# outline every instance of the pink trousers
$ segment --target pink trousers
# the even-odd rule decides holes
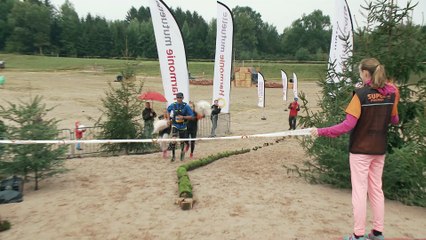
[[[385,155],[376,155],[354,154],[350,153],[349,159],[350,161],[352,192],[352,201],[354,221],[354,234],[359,236],[365,234],[367,209],[367,192],[371,208],[373,212],[373,229],[378,231],[383,232],[384,228],[384,195],[382,189],[382,176],[385,158]]]

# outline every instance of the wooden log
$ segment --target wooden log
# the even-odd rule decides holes
[[[193,206],[194,202],[196,201],[191,198],[179,198],[176,200],[176,204],[178,204],[182,210],[189,210],[193,208]]]

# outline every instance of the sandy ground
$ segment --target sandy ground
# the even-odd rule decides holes
[[[320,185],[311,185],[295,175],[289,175],[283,165],[302,165],[307,158],[297,138],[289,138],[277,144],[273,139],[256,139],[201,142],[196,146],[195,158],[203,157],[222,151],[256,147],[268,141],[275,144],[245,154],[222,159],[202,168],[189,172],[196,202],[192,210],[184,211],[174,204],[178,196],[176,170],[180,162],[171,163],[161,158],[159,153],[140,156],[126,156],[102,158],[83,158],[66,160],[66,166],[71,172],[42,181],[40,191],[32,191],[33,183],[26,184],[23,203],[0,205],[0,217],[12,222],[12,228],[0,234],[0,239],[162,239],[335,239],[352,232],[351,195],[349,190],[342,190]],[[42,95],[48,107],[57,106],[50,115],[61,120],[60,128],[72,128],[74,120],[83,120],[88,126],[87,117],[99,117],[100,99],[104,94],[108,81],[113,80],[115,76],[90,73],[65,72],[49,73],[23,73],[3,71],[2,75],[6,76],[6,85],[0,89],[0,104],[10,101],[16,102],[20,99],[26,101],[31,97]],[[288,122],[280,89],[266,89],[267,103],[263,111],[256,107],[256,88],[233,88],[231,97],[232,135],[263,133],[288,130]],[[386,201],[385,233],[386,237],[426,238],[426,209],[407,206],[394,201]],[[209,100],[212,90],[211,86],[190,86],[191,100]],[[318,98],[316,83],[301,83],[299,89],[305,92],[313,105]],[[144,90],[162,90],[159,78],[142,78],[145,82]],[[166,105],[153,104],[157,111]],[[259,120],[263,114],[267,117],[266,121]],[[370,221],[367,230],[372,226]]]

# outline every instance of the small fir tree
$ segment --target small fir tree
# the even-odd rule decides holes
[[[143,88],[143,82],[139,82],[131,80],[125,80],[118,83],[119,85],[109,83],[109,88],[106,92],[106,97],[102,99],[104,109],[101,110],[106,119],[100,123],[101,131],[100,137],[104,139],[135,139],[142,138],[143,127],[140,122],[144,103],[136,98],[141,92]],[[135,143],[120,143],[118,144],[103,144],[102,147],[105,151],[115,153],[123,151],[127,154],[140,151],[146,148],[147,144]]]
[[[38,190],[40,180],[65,171],[63,167],[64,156],[68,146],[59,146],[48,144],[36,144],[22,145],[18,144],[16,145],[8,145],[4,153],[0,166],[0,171],[6,174],[23,176],[27,180],[32,177],[35,181],[35,185],[34,190]],[[54,108],[46,108],[46,104],[42,104],[42,98],[37,96],[28,103],[13,104],[9,102],[9,107],[0,106],[0,117],[4,119],[9,123],[4,137],[8,139],[27,140],[50,140],[58,138],[57,120],[53,119],[46,119],[46,115]]]

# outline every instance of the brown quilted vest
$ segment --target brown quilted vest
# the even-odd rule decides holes
[[[381,155],[386,153],[387,145],[387,133],[391,118],[391,114],[395,98],[395,93],[385,96],[381,95],[377,90],[367,86],[358,89],[354,92],[360,100],[361,104],[361,114],[355,127],[352,131],[350,137],[350,142],[349,151],[352,153],[358,154]]]

